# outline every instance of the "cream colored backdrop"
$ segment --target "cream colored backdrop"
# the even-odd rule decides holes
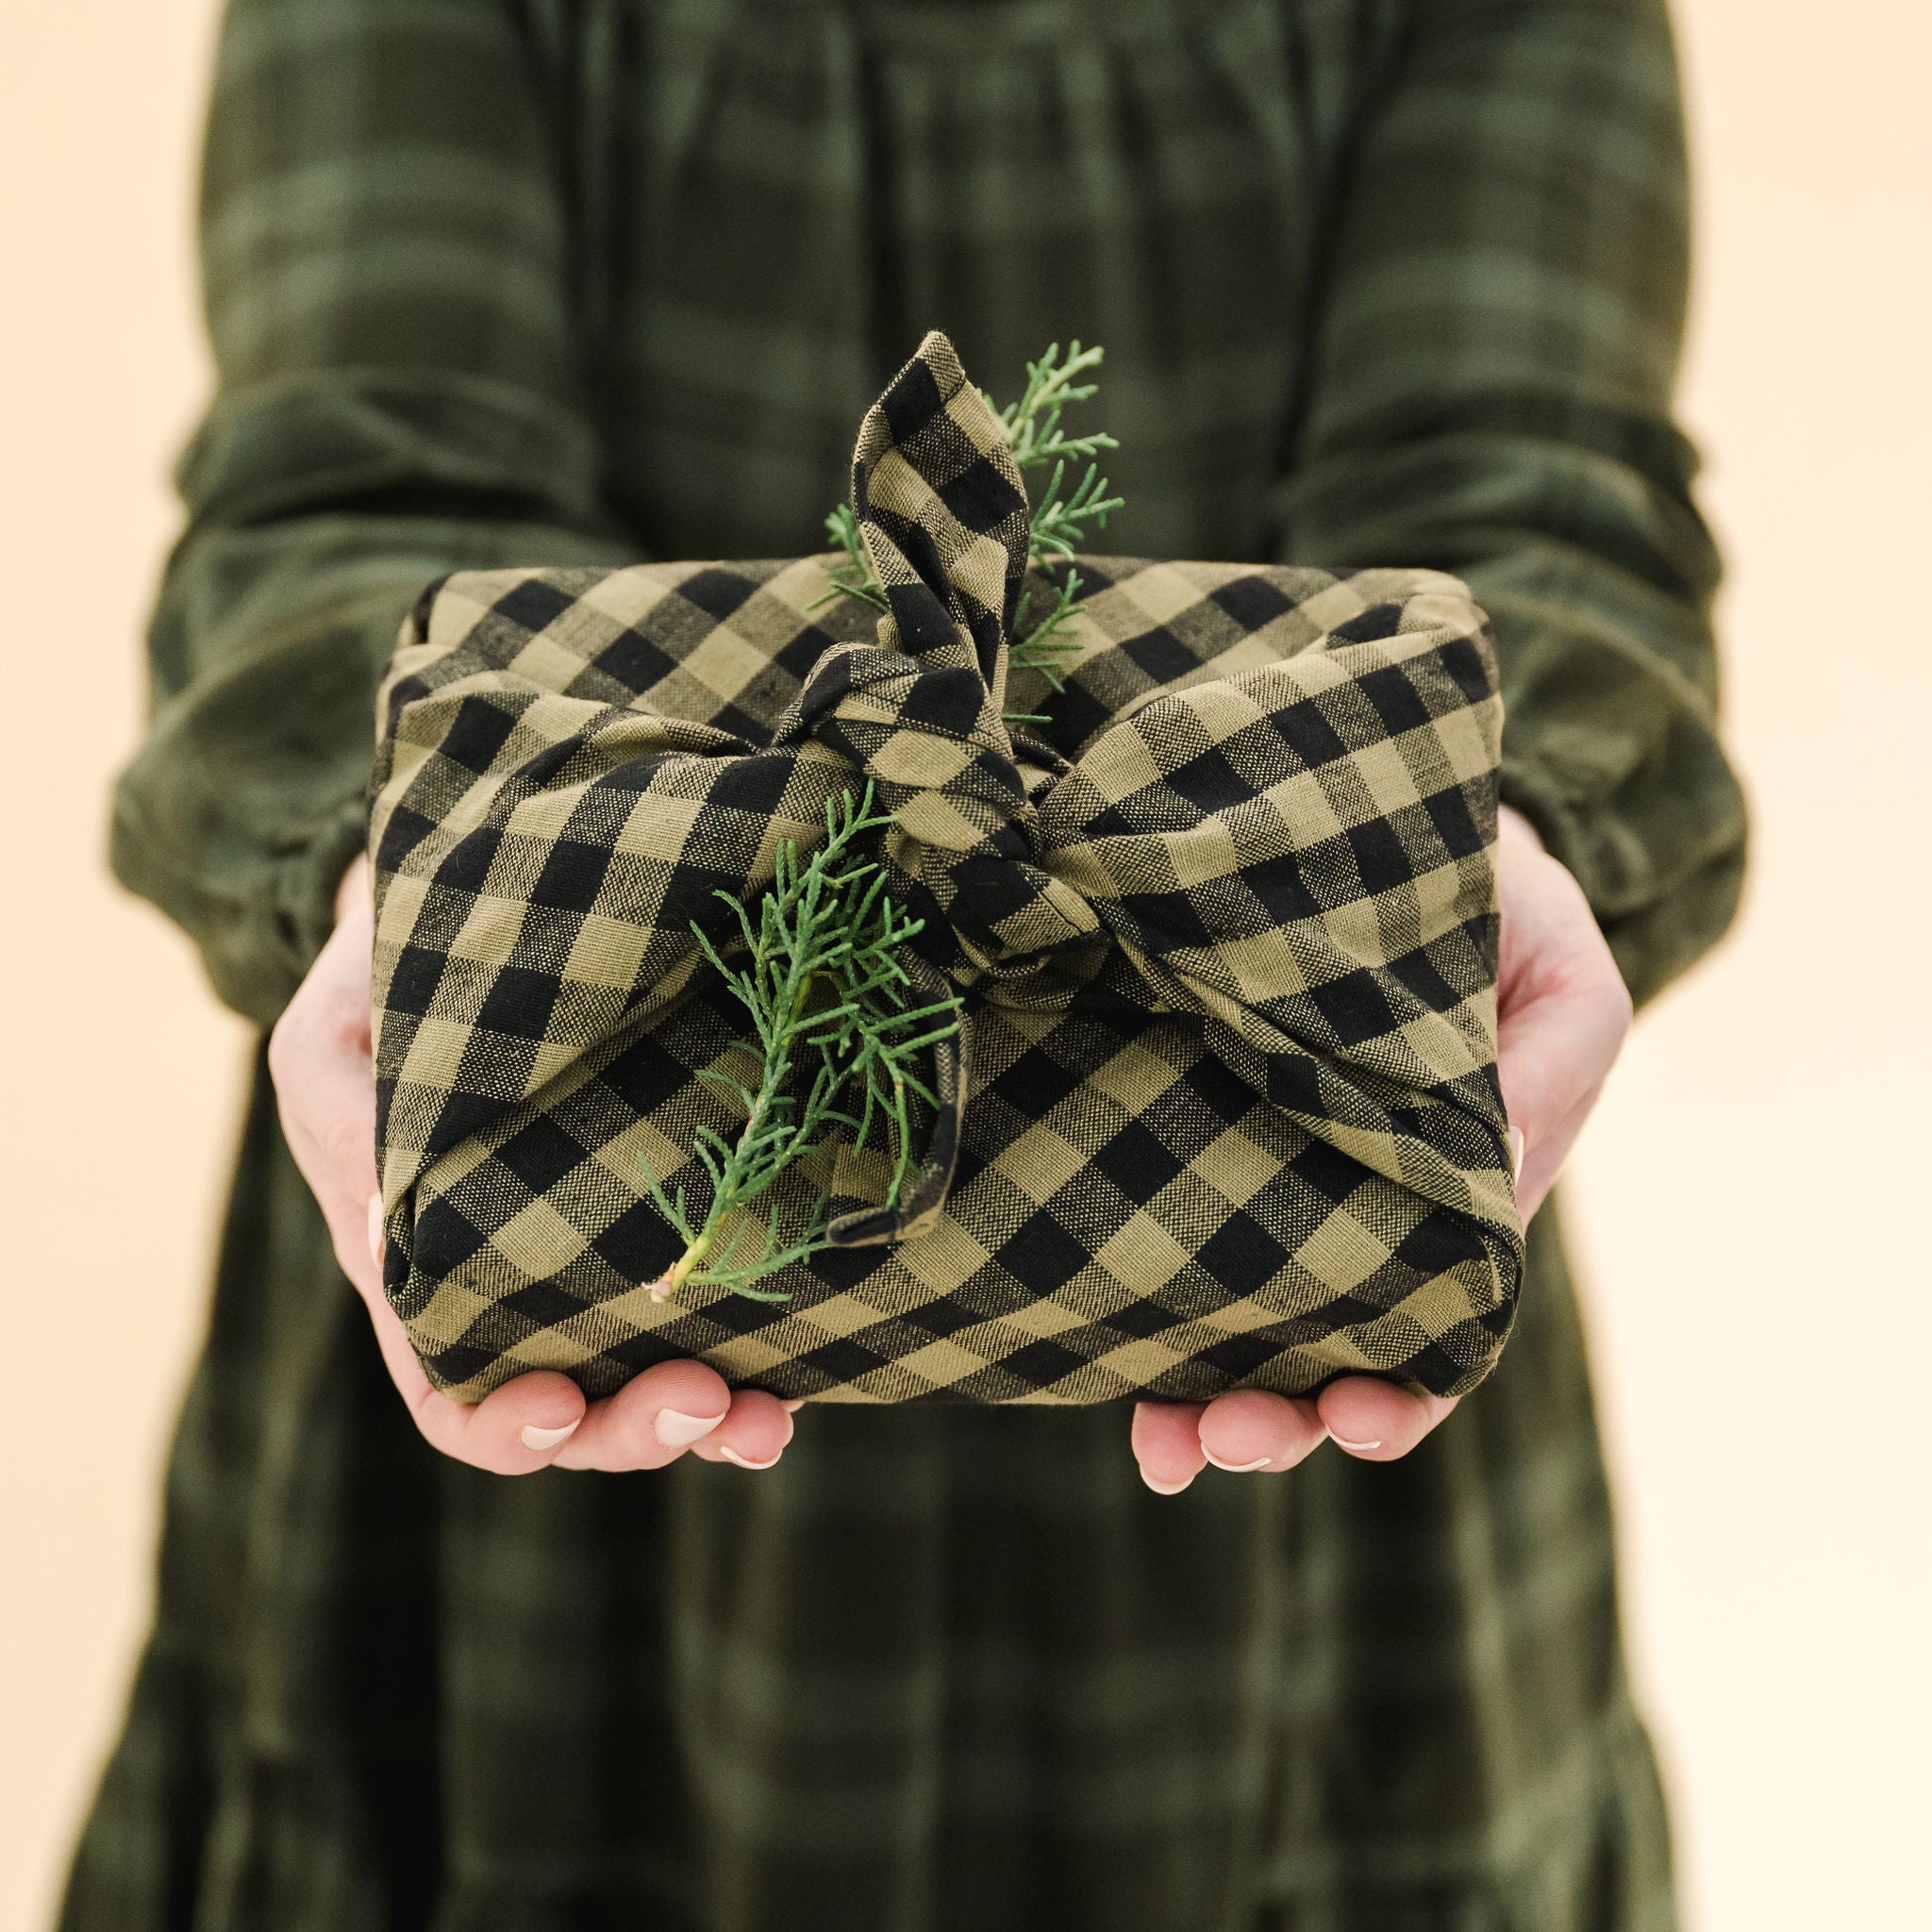
[[[1620,1489],[1633,1650],[1675,1798],[1686,1898],[1694,1932],[1924,1924],[1932,1502],[1921,1397],[1932,1341],[1932,1251],[1924,1154],[1932,869],[1932,625],[1922,579],[1931,559],[1932,152],[1923,77],[1932,67],[1932,10],[1920,0],[1677,0],[1699,172],[1701,257],[1685,412],[1712,458],[1705,497],[1732,559],[1725,603],[1731,737],[1757,805],[1757,864],[1745,922],[1722,954],[1646,1017],[1578,1158],[1570,1192]],[[191,194],[214,0],[66,0],[16,17],[0,82],[0,557],[5,692],[18,753],[4,768],[5,991],[8,1368],[0,1515],[0,1932],[44,1924],[73,1825],[113,1730],[147,1608],[158,1461],[198,1333],[248,1040],[208,997],[182,940],[109,884],[102,860],[105,791],[139,728],[138,628],[175,519],[163,475],[208,383],[192,284]],[[1859,1358],[1813,1353],[1823,1307],[1870,1344]],[[106,1210],[94,1179],[105,1163],[119,1178]]]

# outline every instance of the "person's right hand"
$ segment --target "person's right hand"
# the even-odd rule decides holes
[[[714,1371],[693,1360],[668,1362],[644,1370],[611,1397],[590,1403],[569,1377],[555,1372],[525,1373],[470,1407],[433,1389],[381,1287],[381,1204],[375,1161],[375,1099],[370,1021],[374,917],[367,861],[358,858],[338,891],[336,928],[270,1037],[268,1059],[287,1141],[326,1220],[339,1264],[366,1305],[386,1366],[423,1436],[438,1450],[478,1468],[515,1475],[548,1466],[624,1472],[661,1467],[687,1453],[756,1470],[774,1463],[793,1432],[789,1406],[762,1391],[733,1391]]]
[[[1495,868],[1499,907],[1498,1077],[1507,1111],[1518,1208],[1526,1225],[1541,1203],[1603,1089],[1631,1024],[1631,999],[1581,888],[1522,815],[1506,805],[1500,811]],[[1134,1409],[1130,1441],[1144,1479],[1158,1494],[1178,1494],[1208,1463],[1235,1474],[1285,1473],[1331,1438],[1351,1457],[1382,1463],[1408,1454],[1456,1408],[1456,1399],[1428,1394],[1366,1374],[1345,1374],[1312,1397],[1288,1397],[1251,1388],[1224,1394],[1204,1405],[1142,1401]]]

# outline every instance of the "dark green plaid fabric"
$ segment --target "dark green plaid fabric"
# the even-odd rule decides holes
[[[851,496],[890,613],[851,601],[824,623],[831,560],[459,575],[422,602],[383,691],[371,837],[376,886],[376,1057],[390,1293],[434,1380],[469,1399],[530,1368],[559,1368],[600,1395],[654,1360],[691,1356],[780,1396],[844,1400],[1099,1401],[1141,1391],[1193,1401],[1248,1385],[1300,1392],[1354,1371],[1459,1394],[1486,1374],[1509,1326],[1523,1261],[1495,1064],[1495,782],[1502,718],[1482,616],[1453,579],[1085,558],[1061,691],[1008,660],[1021,603],[1053,608],[1054,585],[1027,586],[1028,501],[998,422],[936,333],[866,417]],[[814,849],[833,801],[865,787],[891,823],[875,845],[892,892],[921,923],[927,988],[965,991],[963,1106],[926,1122],[928,1181],[881,1224],[884,1175],[841,1158],[832,1248],[763,1283],[781,1305],[690,1285],[667,1303],[653,1291],[684,1245],[650,1198],[643,1170],[708,1203],[697,1139],[742,1124],[720,1081],[741,1057],[745,1016],[692,934],[729,945],[731,910],[770,885],[780,842]],[[801,1227],[824,1183],[795,1166],[759,1209]]]
[[[995,391],[1050,339],[1103,341],[1124,553],[1451,571],[1491,617],[1507,710],[1501,785],[1582,880],[1640,998],[1708,946],[1734,907],[1743,819],[1712,731],[1711,558],[1668,407],[1683,300],[1683,188],[1674,74],[1653,0],[1044,0],[975,6],[705,0],[236,0],[218,70],[202,229],[222,389],[180,471],[193,522],[170,565],[151,638],[156,713],[115,804],[116,866],[193,934],[226,998],[271,1018],[325,928],[334,876],[363,838],[373,692],[425,585],[452,571],[807,554],[846,484],[853,425],[932,324]],[[1673,1918],[1657,1784],[1623,1678],[1607,1505],[1574,1304],[1548,1209],[1532,1227],[1520,1317],[1497,1372],[1409,1458],[1369,1467],[1324,1449],[1287,1478],[1205,1475],[1178,1499],[1149,1495],[1126,1457],[1121,1407],[815,1407],[772,1473],[683,1462],[658,1477],[493,1479],[441,1462],[416,1441],[257,1090],[204,1357],[171,1461],[156,1630],[75,1869],[68,1927],[557,1932],[562,1927],[1323,1932],[1654,1932]]]

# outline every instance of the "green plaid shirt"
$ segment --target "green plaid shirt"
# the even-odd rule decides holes
[[[235,0],[222,44],[205,179],[204,250],[221,389],[179,471],[192,516],[151,630],[154,722],[116,799],[116,868],[192,932],[225,999],[269,1021],[326,930],[331,886],[362,835],[375,683],[423,586],[451,570],[785,555],[817,548],[864,408],[931,325],[996,389],[1049,339],[1103,341],[1122,511],[1107,545],[1126,554],[1447,569],[1466,578],[1492,621],[1507,707],[1502,786],[1582,881],[1641,999],[1711,943],[1736,905],[1743,812],[1713,734],[1712,556],[1668,408],[1684,299],[1684,183],[1674,73],[1659,7],[1630,0]],[[1325,1452],[1285,1480],[1203,1478],[1174,1501],[1144,1491],[1126,1454],[1124,1410],[817,1413],[770,1475],[687,1462],[658,1477],[494,1479],[437,1459],[410,1432],[257,1083],[205,1357],[172,1459],[158,1625],[75,1870],[71,1928],[1655,1928],[1673,1922],[1661,1803],[1620,1662],[1608,1515],[1574,1307],[1549,1209],[1534,1226],[1521,1321],[1496,1375],[1413,1457],[1372,1467]]]

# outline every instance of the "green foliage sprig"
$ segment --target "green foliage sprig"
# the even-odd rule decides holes
[[[1065,359],[1061,360],[1058,343],[1051,344],[1040,360],[1026,364],[1027,383],[1020,400],[1002,408],[986,391],[980,393],[1002,424],[1017,466],[1024,470],[1075,457],[1091,458],[1103,450],[1119,447],[1115,439],[1102,431],[1072,438],[1060,426],[1065,406],[1088,400],[1097,393],[1097,383],[1077,384],[1075,378],[1104,362],[1105,350],[1098,345],[1084,349],[1076,338],[1070,342]]]
[[[1031,513],[1028,566],[1042,568],[1050,557],[1067,560],[1085,544],[1088,525],[1104,528],[1109,512],[1124,506],[1124,498],[1108,495],[1108,482],[1094,458],[1103,451],[1118,448],[1117,440],[1102,430],[1073,436],[1061,425],[1065,408],[1096,395],[1098,383],[1075,380],[1102,364],[1106,351],[1099,345],[1084,348],[1076,338],[1070,342],[1063,360],[1057,341],[1026,367],[1027,382],[1019,401],[1001,409],[985,397],[999,418],[1017,466],[1023,473],[1053,463],[1052,476]],[[1008,654],[1011,668],[1041,670],[1055,691],[1064,689],[1058,669],[1080,647],[1069,634],[1082,579],[1072,570],[1055,584],[1056,602],[1041,622],[1015,638]],[[1087,465],[1068,497],[1060,496],[1070,460],[1084,459]]]
[[[671,1193],[644,1162],[652,1200],[685,1244],[683,1253],[650,1291],[660,1301],[690,1284],[720,1286],[761,1301],[789,1298],[756,1283],[829,1246],[830,1176],[841,1143],[858,1153],[883,1136],[892,1174],[884,1206],[896,1208],[910,1161],[911,1100],[938,1103],[915,1071],[918,1056],[958,1029],[958,999],[914,1005],[898,950],[924,927],[888,896],[881,866],[857,857],[856,841],[891,822],[874,811],[870,783],[858,801],[847,794],[826,806],[826,842],[804,863],[791,840],[779,844],[773,885],[752,908],[722,891],[739,921],[744,963],[733,966],[694,922],[701,950],[751,1016],[755,1039],[742,1043],[759,1066],[756,1087],[712,1069],[702,1074],[744,1108],[745,1122],[734,1139],[702,1124],[693,1149],[710,1182],[710,1200],[696,1225],[683,1187]],[[1066,562],[1124,500],[1109,494],[1096,458],[1118,443],[1103,430],[1073,435],[1062,423],[1067,407],[1093,397],[1098,385],[1078,379],[1102,364],[1105,351],[1072,341],[1063,358],[1058,342],[1029,365],[1022,398],[995,412],[1021,472],[1054,467],[1031,514],[1027,564],[1047,573],[1053,604],[1009,648],[1012,668],[1040,670],[1057,691],[1065,659],[1080,648],[1071,632],[1082,579],[1073,569],[1055,576],[1047,561]],[[883,612],[890,608],[849,506],[840,505],[824,520],[831,548],[841,556],[813,608],[848,595]],[[800,1224],[781,1230],[777,1209],[761,1218],[752,1206],[798,1162],[818,1164],[827,1184]],[[1063,497],[1070,462],[1086,466]],[[1039,722],[1034,714],[1009,714],[1012,722]]]
[[[865,550],[857,522],[848,505],[841,503],[825,519],[825,526],[832,541],[830,548],[843,553],[844,562],[834,566],[829,575],[832,588],[807,608],[811,612],[845,594],[887,612],[890,607]]]
[[[1102,430],[1073,436],[1062,425],[1066,408],[1095,396],[1099,385],[1076,379],[1100,366],[1106,354],[1102,346],[1083,347],[1075,338],[1063,356],[1057,341],[1026,368],[1026,385],[1019,400],[1001,408],[986,391],[981,394],[1001,424],[1017,467],[1024,473],[1053,464],[1052,475],[1030,516],[1028,566],[1044,567],[1048,558],[1068,559],[1084,545],[1089,526],[1105,527],[1108,513],[1124,506],[1124,498],[1108,495],[1108,482],[1094,458],[1102,452],[1119,447],[1116,439]],[[1070,633],[1081,578],[1072,570],[1055,583],[1056,602],[1041,622],[1015,638],[1008,652],[1011,668],[1041,670],[1056,691],[1064,689],[1059,671],[1079,647]],[[884,611],[888,607],[849,506],[841,505],[825,518],[828,534],[844,559],[830,572],[832,587],[811,609],[847,594]],[[1061,497],[1070,461],[1084,460],[1086,466],[1069,495]],[[1038,714],[1008,714],[1011,722],[1038,722]]]
[[[717,893],[736,911],[745,961],[734,967],[693,922],[700,947],[751,1016],[755,1039],[743,1043],[760,1064],[756,1087],[709,1069],[702,1074],[744,1107],[746,1119],[735,1139],[700,1125],[694,1151],[712,1183],[703,1224],[693,1226],[683,1187],[671,1196],[645,1162],[646,1182],[656,1205],[686,1244],[684,1252],[650,1291],[661,1301],[687,1284],[715,1285],[767,1302],[789,1298],[753,1284],[828,1246],[829,1191],[790,1235],[781,1232],[776,1212],[764,1219],[747,1210],[795,1161],[813,1158],[830,1173],[841,1129],[856,1153],[881,1130],[889,1141],[892,1175],[884,1206],[896,1207],[910,1161],[911,1097],[938,1104],[914,1069],[919,1055],[958,1029],[958,998],[913,1006],[898,950],[924,927],[887,895],[883,868],[856,855],[856,841],[891,820],[874,810],[870,783],[858,800],[847,793],[826,805],[826,842],[804,863],[790,839],[778,847],[774,883],[752,909],[727,892]]]

